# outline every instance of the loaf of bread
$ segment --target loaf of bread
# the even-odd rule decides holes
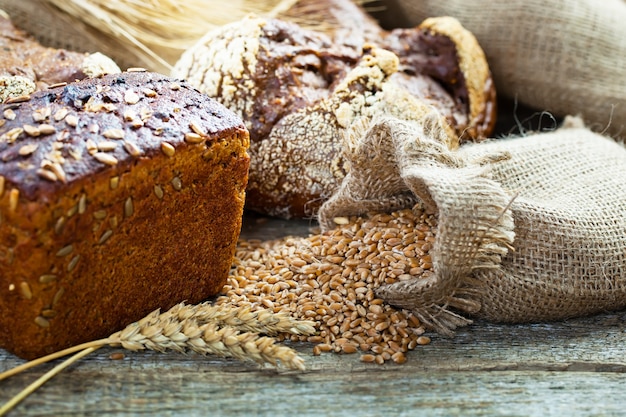
[[[475,38],[454,19],[446,18],[429,19],[417,28],[386,32],[372,27],[371,19],[362,18],[364,25],[325,33],[304,29],[296,24],[276,19],[250,18],[212,31],[184,54],[174,67],[173,75],[187,80],[198,89],[217,99],[242,117],[251,134],[251,165],[246,207],[262,213],[286,218],[314,216],[318,208],[336,189],[349,170],[344,158],[344,134],[353,123],[386,114],[415,121],[429,113],[439,114],[449,139],[447,144],[454,149],[464,140],[480,140],[490,135],[495,123],[495,92],[486,60]]]
[[[121,72],[113,60],[100,53],[81,53],[46,47],[37,42],[32,36],[14,26],[8,16],[0,10],[0,101],[46,88],[50,85],[61,83],[67,83],[86,78]]]
[[[0,310],[0,347],[25,358],[32,358],[85,341],[107,336],[159,307],[168,308],[180,301],[198,302],[218,292],[226,281],[240,230],[249,162],[249,134],[239,117],[183,82],[154,73],[128,72],[75,82],[3,103],[0,124]]]
[[[381,28],[377,21],[353,0],[298,0],[291,3],[289,7],[279,13],[279,18],[297,22],[301,26],[323,33],[329,37],[333,45],[352,48],[360,52],[369,44],[374,44],[394,52],[399,57],[400,66],[392,78],[405,87],[414,95],[441,110],[463,141],[483,139],[491,134],[496,123],[495,90],[490,69],[484,53],[475,36],[463,27],[457,20],[446,17],[437,17],[424,20],[419,26],[388,31]]]

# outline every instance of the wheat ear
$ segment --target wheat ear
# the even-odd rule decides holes
[[[121,346],[130,350],[148,350],[164,351],[169,349],[181,352],[188,350],[204,354],[213,354],[276,364],[278,359],[290,369],[302,369],[303,361],[289,348],[277,346],[273,339],[260,336],[259,334],[274,335],[280,333],[288,333],[298,335],[312,335],[315,331],[313,322],[297,320],[285,313],[274,313],[268,310],[251,311],[249,307],[216,306],[206,303],[191,305],[179,303],[163,314],[157,309],[139,321],[132,324],[106,338],[77,345],[25,363],[0,374],[0,381],[31,368],[88,348],[97,348],[108,345]],[[235,338],[240,342],[235,343]]]
[[[285,332],[298,335],[312,335],[315,331],[312,322],[296,320],[283,313],[276,313],[266,310],[251,311],[249,307],[214,306],[207,303],[195,305],[187,305],[180,303],[163,313],[156,310],[140,320],[106,338],[78,345],[26,363],[0,374],[0,381],[30,368],[73,353],[74,355],[48,372],[18,394],[0,408],[0,417],[54,376],[73,363],[103,346],[120,346],[129,350],[152,350],[160,352],[171,350],[182,352],[191,351],[202,354],[212,354],[260,363],[269,363],[277,367],[278,362],[289,369],[305,370],[304,361],[292,348],[275,344],[277,340],[260,334],[275,334]]]
[[[179,304],[164,313],[157,310],[137,322],[130,325],[106,339],[108,344],[130,350],[152,350],[162,352],[168,350],[183,352],[191,351],[202,354],[209,354],[276,365],[280,362],[289,369],[304,370],[304,361],[293,349],[276,344],[273,338],[259,335],[259,332],[273,334],[287,328],[298,334],[312,334],[314,330],[313,326],[307,322],[298,322],[281,314],[275,319],[269,318],[266,326],[261,322],[254,324],[254,316],[264,318],[263,311],[252,313],[248,310],[235,307],[230,309],[218,308],[206,304],[190,305]],[[257,332],[241,331],[236,326],[244,328],[256,328]],[[234,323],[235,327],[223,324],[230,321]],[[238,318],[240,310],[244,312],[242,316],[245,320]],[[271,317],[275,313],[269,313]]]
[[[287,313],[283,312],[274,313],[265,309],[253,311],[249,306],[241,306],[235,307],[227,305],[213,305],[209,303],[201,303],[203,304],[191,305],[179,304],[170,309],[170,313],[178,316],[180,321],[192,318],[203,324],[212,322],[221,327],[227,326],[246,332],[260,333],[272,336],[281,333],[287,333],[297,335],[310,335],[315,333],[314,323],[310,321],[301,321],[295,319]]]

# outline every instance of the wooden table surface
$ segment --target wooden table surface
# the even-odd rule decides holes
[[[358,354],[325,354],[313,357],[311,344],[291,344],[306,360],[308,370],[304,372],[285,371],[232,360],[174,353],[126,352],[123,360],[112,360],[109,356],[122,350],[105,347],[62,372],[19,405],[9,416],[99,416],[103,415],[190,416],[476,416],[626,416],[626,336],[624,323],[626,311],[550,324],[501,325],[479,322],[458,331],[456,337],[449,339],[431,333],[432,343],[409,352],[407,363],[378,365],[360,362]],[[280,221],[246,216],[242,236],[262,239],[289,234],[306,235],[313,223],[305,221]],[[0,405],[53,366],[47,364],[0,382]],[[515,111],[516,120],[507,119],[498,130],[504,134],[513,133],[521,126],[533,130],[546,124],[542,114]],[[0,349],[0,372],[22,363],[20,359]]]
[[[308,369],[304,372],[288,371],[225,359],[173,353],[126,352],[123,360],[114,360],[109,357],[120,349],[102,348],[61,373],[24,401],[9,416],[108,415],[215,416],[381,416],[385,415],[470,416],[560,416],[564,415],[615,416],[626,414],[626,334],[623,326],[626,311],[558,323],[525,325],[498,325],[480,322],[461,330],[451,339],[432,334],[432,343],[409,352],[407,363],[378,365],[360,362],[358,354],[325,354],[313,357],[311,344],[291,344],[306,360]],[[247,237],[262,237],[291,234],[306,234],[312,224],[306,221],[288,222],[247,217],[242,234]],[[2,404],[54,365],[47,364],[0,382],[0,400]],[[0,372],[24,362],[0,349]]]

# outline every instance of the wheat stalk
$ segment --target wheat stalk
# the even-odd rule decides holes
[[[194,305],[189,305],[179,304],[170,310],[170,314],[176,314],[180,320],[191,318],[203,323],[212,322],[220,326],[229,326],[241,331],[250,332],[261,333],[272,336],[281,333],[287,333],[297,335],[310,335],[314,333],[315,329],[312,322],[295,320],[292,316],[285,312],[274,313],[265,309],[254,311],[247,305],[235,307],[226,304],[216,305],[212,305],[208,303]]]
[[[56,366],[20,392],[0,408],[0,416],[4,415],[12,409],[29,395],[35,391],[50,379],[59,373],[64,369],[81,358],[91,353],[97,349],[97,347],[83,349],[67,360]]]
[[[250,14],[286,19],[310,28],[329,29],[324,20],[325,7],[323,2],[309,1],[302,5],[299,0],[232,0],[228,2],[213,0],[44,0],[66,15],[95,29],[104,35],[115,39],[128,47],[148,62],[169,69],[182,52],[191,46],[209,31],[225,24],[239,20]],[[371,0],[355,0],[360,4],[366,3]]]
[[[181,303],[162,313],[158,309],[140,320],[106,338],[78,345],[26,363],[0,374],[0,381],[30,368],[71,354],[75,355],[57,366],[15,396],[0,409],[0,416],[7,412],[51,378],[79,359],[104,346],[121,347],[128,350],[136,351],[141,350],[189,352],[233,358],[244,361],[253,361],[260,364],[267,363],[278,366],[279,362],[288,369],[297,370],[305,370],[304,360],[291,348],[276,344],[276,339],[261,334],[274,335],[280,333],[288,333],[298,335],[311,335],[316,331],[311,321],[299,321],[284,313],[274,313],[268,310],[253,311],[248,307],[240,307],[224,305],[216,306],[206,303],[191,305]]]
[[[177,55],[192,45],[208,31],[224,24],[241,19],[251,13],[262,15],[268,13],[273,14],[288,7],[295,0],[266,0],[262,1],[242,0],[232,0],[228,3],[212,0],[52,0],[46,0],[64,13],[99,30],[104,34],[130,45],[140,54],[166,68],[170,68],[170,51],[179,51]]]
[[[260,333],[273,334],[284,332],[295,334],[313,334],[315,330],[311,322],[299,322],[284,314],[277,314],[264,310],[252,312],[247,307],[213,306],[209,304],[187,305],[181,303],[164,313],[157,310],[141,320],[110,336],[99,343],[115,346],[120,346],[128,350],[152,350],[162,352],[169,350],[181,352],[191,351],[201,354],[212,354],[223,357],[233,357],[240,360],[250,360],[260,363],[270,363],[276,366],[279,361],[289,369],[304,370],[304,362],[293,349],[276,344],[273,338],[259,335]]]

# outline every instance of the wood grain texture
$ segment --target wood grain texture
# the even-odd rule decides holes
[[[224,359],[174,353],[126,352],[124,360],[113,360],[108,357],[120,349],[104,348],[64,371],[17,407],[10,416],[109,415],[129,416],[140,415],[175,416],[351,416],[416,415],[439,416],[592,416],[619,416],[626,410],[626,369],[624,320],[625,312],[548,324],[518,325],[501,325],[479,322],[462,330],[452,339],[431,335],[433,342],[408,353],[408,363],[377,365],[360,362],[358,354],[325,354],[313,357],[311,344],[291,344],[306,358],[307,372],[292,372]],[[269,238],[291,234],[306,235],[315,224],[308,221],[288,222],[247,216],[242,234],[249,238]],[[0,404],[6,401],[53,366],[48,364],[0,382]],[[24,362],[0,349],[0,372]]]
[[[359,362],[359,354],[346,355],[328,354],[313,356],[309,344],[295,344],[307,361],[308,370],[304,372],[283,371],[235,361],[195,355],[164,354],[146,352],[126,353],[124,360],[110,360],[109,355],[120,350],[106,348],[99,351],[55,378],[19,406],[13,415],[40,416],[67,415],[219,415],[231,416],[324,415],[353,415],[376,416],[385,415],[474,416],[623,415],[626,385],[624,351],[626,336],[622,328],[626,313],[540,325],[499,325],[478,323],[459,332],[455,338],[447,339],[434,336],[432,344],[412,350],[405,365],[386,364],[381,366]],[[53,365],[46,365],[0,383],[0,401],[5,401]],[[8,369],[22,361],[0,350],[0,370]]]

